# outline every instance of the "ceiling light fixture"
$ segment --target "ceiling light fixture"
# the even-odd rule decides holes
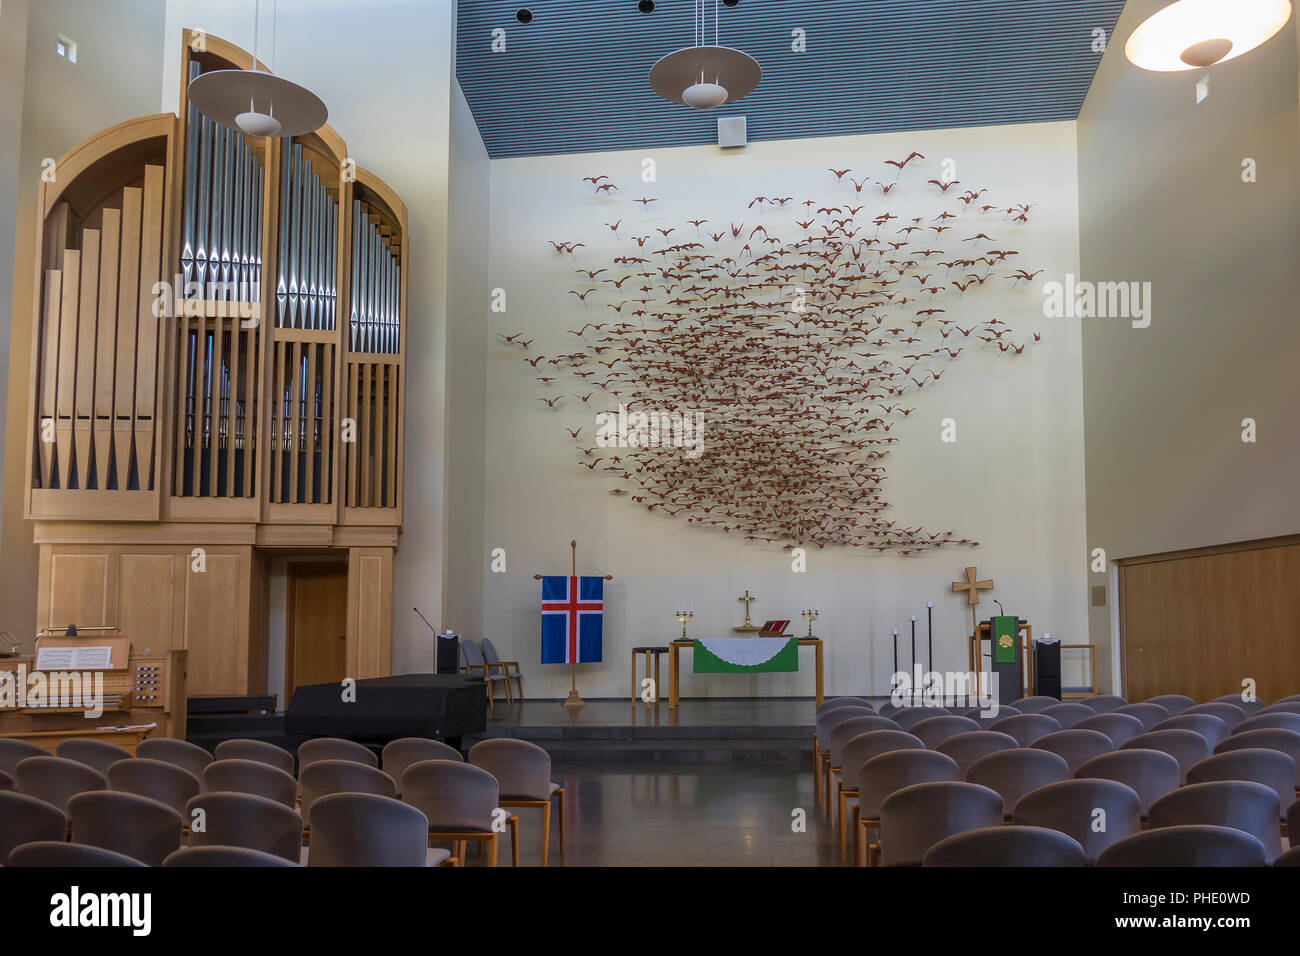
[[[312,132],[326,123],[328,112],[320,98],[305,88],[270,73],[258,70],[257,43],[260,0],[255,0],[252,60],[252,69],[219,70],[201,73],[189,84],[187,98],[192,105],[215,122],[252,136],[292,137]],[[273,55],[276,16],[273,9]]]
[[[1291,0],[1178,0],[1148,18],[1130,36],[1125,47],[1126,57],[1138,67],[1152,71],[1167,72],[1200,69],[1236,58],[1259,46],[1278,33],[1290,18],[1292,6]]]
[[[715,0],[714,45],[703,45],[706,24],[702,23],[705,0],[697,0],[693,4],[695,16],[694,46],[668,54],[654,64],[649,77],[651,87],[667,100],[703,110],[716,108],[727,102],[733,102],[753,91],[761,80],[761,69],[756,60],[741,51],[718,44],[718,12]]]

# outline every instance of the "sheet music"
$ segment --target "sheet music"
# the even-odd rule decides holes
[[[57,671],[92,670],[102,670],[111,668],[112,647],[108,646],[86,646],[69,647],[43,647],[39,649],[34,669]]]

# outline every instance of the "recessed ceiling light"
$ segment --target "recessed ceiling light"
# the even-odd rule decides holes
[[[1200,69],[1236,58],[1261,45],[1281,30],[1291,16],[1291,0],[1177,0],[1143,22],[1127,40],[1125,52],[1129,60],[1143,69],[1166,72]]]
[[[739,5],[740,0],[723,0],[724,6],[729,7],[735,7]]]
[[[531,10],[527,8],[520,8],[515,15],[516,20],[521,24],[530,24],[533,20],[533,14]]]
[[[648,14],[653,12],[656,7],[654,0],[639,0],[638,5],[639,12],[643,14]]]

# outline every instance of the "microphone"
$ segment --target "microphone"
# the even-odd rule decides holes
[[[438,632],[433,627],[424,615],[420,612],[418,608],[414,607],[412,609],[435,635],[436,637]]]
[[[1000,611],[1002,616],[1005,616],[1005,611],[1000,601],[996,599],[993,599],[993,602],[998,605]]]

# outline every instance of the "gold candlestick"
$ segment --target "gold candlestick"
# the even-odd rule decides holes
[[[687,640],[687,623],[693,619],[693,611],[681,610],[675,611],[675,619],[682,624],[682,632],[681,641]]]
[[[801,614],[802,619],[808,623],[808,629],[807,638],[813,638],[813,622],[819,618],[819,611],[816,609],[804,609]]]

